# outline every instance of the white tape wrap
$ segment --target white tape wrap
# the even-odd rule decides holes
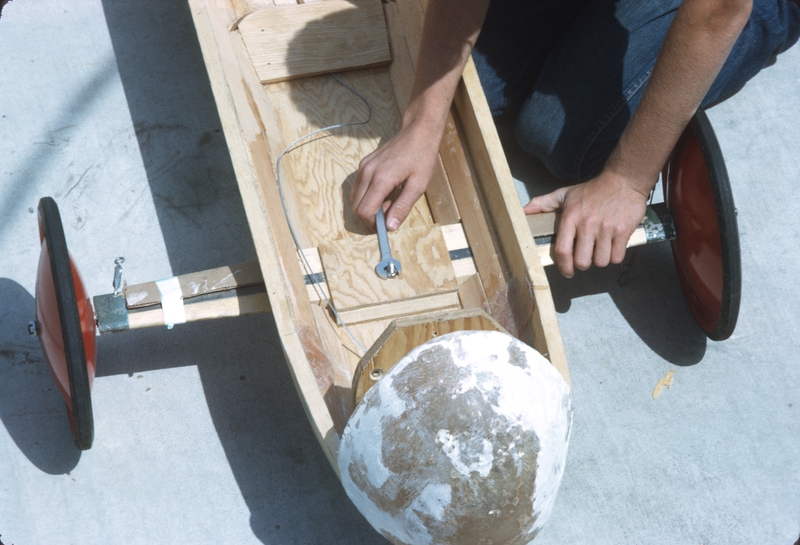
[[[182,292],[179,281],[177,277],[173,277],[156,281],[161,297],[161,302],[165,323],[169,329],[175,324],[181,324],[186,322]]]

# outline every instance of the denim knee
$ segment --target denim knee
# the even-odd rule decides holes
[[[632,115],[631,103],[638,104],[650,75],[649,70],[627,89],[627,93],[608,107],[598,120],[596,112],[584,116],[582,111],[568,112],[557,95],[541,95],[528,102],[520,113],[515,126],[515,137],[521,148],[536,158],[555,176],[561,179],[573,181],[585,181],[598,175],[616,146]]]
[[[560,97],[554,94],[545,94],[531,98],[520,112],[515,127],[515,138],[522,149],[540,161],[546,167],[549,172],[558,178],[573,181],[579,179],[574,170],[575,160],[578,144],[580,137],[575,138],[571,135],[566,135],[562,129],[567,123],[567,111]],[[565,137],[571,139],[569,143],[564,142]]]
[[[661,17],[651,19],[645,24],[633,29],[617,12],[614,20],[599,26],[605,34],[600,38],[591,26],[585,26],[566,38],[556,49],[519,114],[516,126],[516,137],[521,147],[539,160],[557,177],[570,180],[586,180],[598,174],[612,152],[640,101],[673,14],[667,10]],[[796,4],[782,0],[755,0],[751,17],[703,102],[704,107],[729,95],[760,71],[774,56],[794,44],[800,34],[800,9]],[[604,17],[597,9],[593,18]]]
[[[594,2],[578,17],[551,54],[517,119],[516,134],[520,146],[543,162],[554,175],[567,180],[583,180],[597,174],[616,145],[619,137],[627,124],[648,80],[665,35],[679,4],[679,0],[664,0],[648,2],[637,0],[619,0]]]

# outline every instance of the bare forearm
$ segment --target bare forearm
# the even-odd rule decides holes
[[[428,4],[413,88],[408,108],[404,115],[403,124],[420,122],[443,128],[445,123],[451,102],[465,65],[475,44],[488,8],[489,0],[430,0]]]
[[[646,195],[655,183],[661,168],[683,130],[700,105],[719,72],[749,16],[751,8],[751,1],[701,0],[686,0],[679,9],[667,35],[640,104],[607,165],[607,169],[637,184],[634,189]]]
[[[462,72],[475,43],[490,0],[429,0],[414,83],[408,107],[403,117],[401,129],[391,140],[362,160],[350,196],[353,211],[368,223],[396,186],[404,186],[399,195],[386,211],[386,224],[389,229],[396,229],[405,220],[415,203],[426,189],[438,160],[438,150],[452,100]]]

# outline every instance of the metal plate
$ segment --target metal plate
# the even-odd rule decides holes
[[[738,318],[741,294],[741,263],[736,211],[725,164],[719,145],[705,112],[699,110],[682,135],[665,169],[664,184],[665,201],[675,221],[677,236],[671,244],[682,288],[692,313],[700,326],[710,339],[718,341],[730,338]]]
[[[65,400],[75,443],[80,449],[85,450],[91,447],[94,435],[93,417],[90,388],[95,374],[96,356],[96,343],[93,310],[80,276],[68,252],[58,207],[52,198],[44,197],[39,202],[39,227],[42,246],[37,274],[36,291],[36,317],[42,349],[58,388]]]

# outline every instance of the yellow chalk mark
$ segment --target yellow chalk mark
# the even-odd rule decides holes
[[[653,399],[657,399],[660,395],[664,387],[671,388],[672,382],[673,382],[674,370],[671,370],[666,373],[666,375],[659,380],[653,392]]]

